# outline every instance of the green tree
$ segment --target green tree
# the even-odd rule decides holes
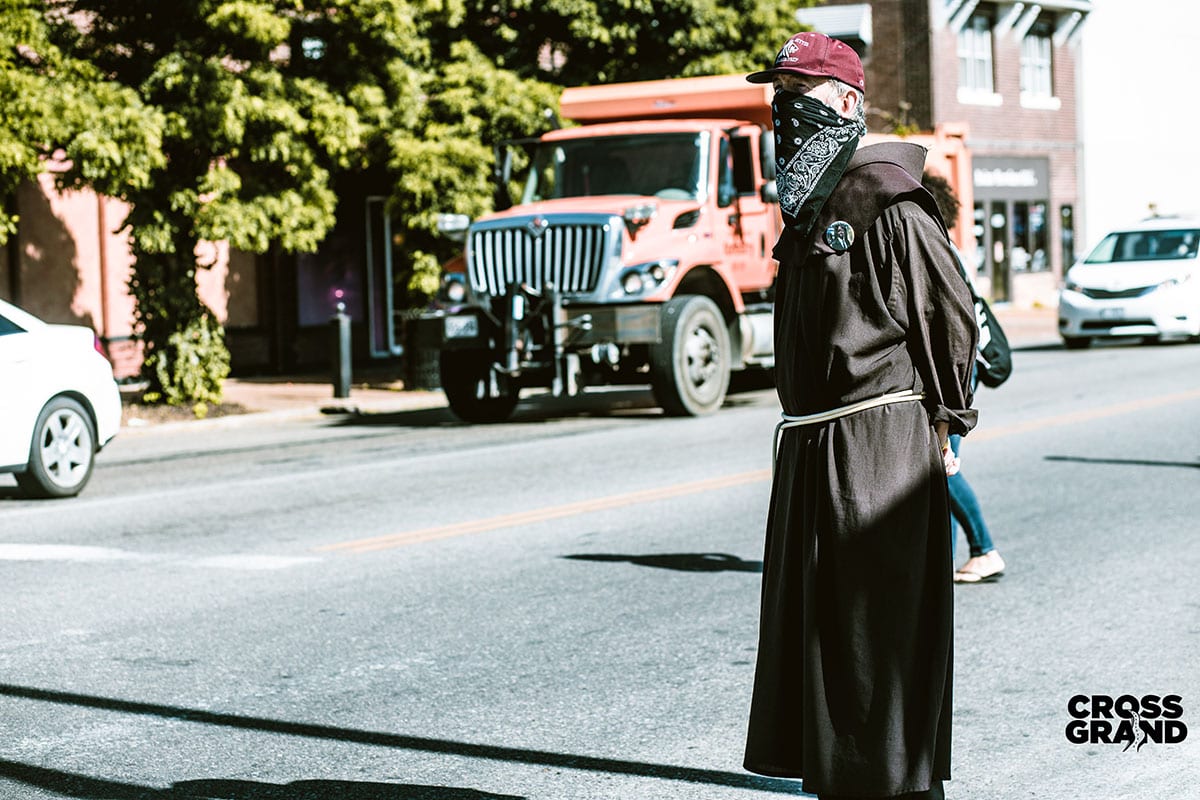
[[[813,5],[815,0],[535,0],[466,0],[470,10],[459,30],[502,68],[527,77],[548,66],[556,83],[567,86],[731,73],[758,69],[772,61],[782,42],[799,28],[794,14],[797,7]]]
[[[795,24],[789,14],[796,3],[773,0],[254,0],[48,0],[59,45],[162,115],[161,161],[149,169],[149,179],[118,193],[133,206],[128,218],[136,261],[131,283],[153,388],[171,402],[201,404],[218,399],[228,361],[219,326],[195,294],[196,247],[202,240],[226,240],[234,247],[252,253],[313,251],[332,228],[337,211],[337,188],[347,176],[365,176],[390,188],[390,208],[404,242],[410,302],[417,303],[435,288],[439,263],[455,249],[434,231],[437,212],[484,213],[491,207],[492,144],[544,128],[544,109],[556,109],[559,84],[643,79],[745,70],[767,63]],[[555,68],[554,53],[567,57]]]
[[[496,70],[463,42],[449,48],[449,60],[434,61],[427,32],[461,24],[465,7],[450,0],[207,0],[63,0],[55,6],[71,14],[57,30],[63,45],[132,91],[164,116],[162,150],[166,159],[146,186],[123,195],[133,206],[128,218],[136,261],[131,282],[153,390],[171,402],[197,405],[218,400],[228,361],[219,326],[195,294],[196,248],[202,240],[223,240],[246,252],[312,252],[334,226],[338,198],[334,189],[345,175],[369,174],[393,187],[392,210],[401,221],[415,297],[436,286],[438,259],[446,253],[433,234],[436,211],[460,210],[479,213],[490,194],[485,185],[491,154],[484,142],[526,130],[525,108],[556,102],[550,87]]]
[[[37,4],[15,0],[0,0],[0,102],[5,110],[0,120],[0,244],[16,231],[14,196],[18,185],[45,172],[48,159],[59,157],[61,167],[53,172],[60,188],[89,187],[117,197],[148,184],[154,170],[162,166],[161,142],[162,116],[140,102],[135,92],[109,80],[88,61],[71,58],[52,42],[48,21]]]

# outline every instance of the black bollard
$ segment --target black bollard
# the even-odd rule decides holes
[[[335,398],[346,398],[350,397],[351,375],[351,338],[350,317],[345,312],[345,303],[339,302],[336,308],[336,312],[330,322],[333,336],[332,349],[333,386]]]

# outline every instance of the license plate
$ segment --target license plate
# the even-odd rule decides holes
[[[478,318],[474,316],[453,316],[444,318],[444,333],[446,339],[473,338],[479,336],[479,325]]]
[[[1099,317],[1106,320],[1121,319],[1126,317],[1125,309],[1120,307],[1114,308],[1103,308],[1099,310]]]

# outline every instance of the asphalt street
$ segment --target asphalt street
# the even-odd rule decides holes
[[[0,798],[234,798],[238,800],[767,798],[800,795],[798,782],[752,777],[739,767],[753,668],[771,432],[779,411],[772,389],[737,392],[716,416],[698,419],[664,419],[641,391],[621,391],[566,403],[531,402],[507,425],[466,427],[441,409],[332,418],[295,417],[124,432],[103,454],[85,495],[72,501],[28,502],[0,482]],[[980,390],[981,427],[964,440],[962,456],[1010,572],[994,584],[957,588],[953,798],[1180,798],[1200,795],[1200,551],[1195,540],[1200,470],[1200,345],[1031,348],[1017,353],[1015,377],[998,391]],[[1180,695],[1188,738],[1140,747],[1067,741],[1068,701],[1078,695]]]

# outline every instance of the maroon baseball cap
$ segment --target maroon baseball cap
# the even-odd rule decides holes
[[[865,93],[865,80],[863,67],[857,53],[848,45],[819,32],[801,32],[790,37],[779,52],[773,68],[747,75],[747,81],[754,83],[770,83],[776,74],[796,74],[810,76],[822,76],[835,78]]]

